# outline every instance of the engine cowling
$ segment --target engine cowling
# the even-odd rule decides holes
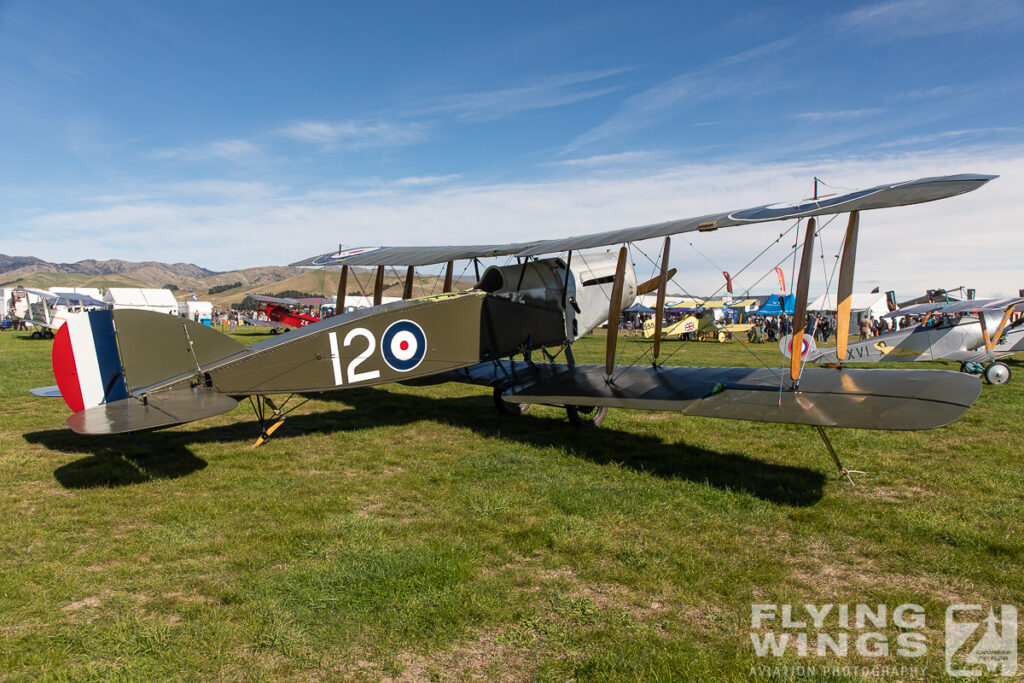
[[[562,310],[565,316],[567,341],[574,341],[608,321],[609,301],[613,285],[618,255],[612,252],[574,253],[566,283],[566,263],[560,258],[537,259],[521,264],[488,267],[475,288],[494,295],[525,303]],[[632,305],[636,298],[637,282],[632,265],[627,262],[621,301],[622,310]]]

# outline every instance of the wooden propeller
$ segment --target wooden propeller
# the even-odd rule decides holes
[[[662,327],[663,323],[664,305],[668,279],[675,275],[676,269],[669,271],[666,270],[669,262],[670,244],[670,237],[666,236],[663,249],[663,256],[661,270],[659,277],[658,290],[655,311],[655,322],[653,356],[655,360],[659,357]]]
[[[664,274],[664,267],[665,263],[663,261],[663,273],[645,282],[638,285],[637,290],[637,295],[645,295],[664,287],[666,281],[676,275],[677,269],[673,268]]]
[[[838,284],[837,305],[837,341],[836,354],[837,362],[842,363],[846,356],[849,334],[855,264],[859,226],[859,211],[852,211],[850,215],[843,247]]]
[[[613,374],[622,297],[625,269],[627,258],[627,248],[623,245],[619,252],[615,275],[610,297],[608,324],[606,343],[606,353],[605,370],[608,377]]]
[[[799,379],[802,356],[802,346],[806,326],[810,273],[813,262],[813,251],[816,221],[812,216],[807,224],[797,285],[793,320],[792,349],[790,364],[790,373],[793,382]]]

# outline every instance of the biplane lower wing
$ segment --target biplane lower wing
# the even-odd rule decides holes
[[[445,374],[446,379],[488,386],[507,386],[506,400],[522,403],[611,407],[682,412],[692,416],[863,429],[914,430],[941,427],[958,419],[979,397],[982,383],[975,377],[951,371],[914,371],[869,369],[839,370],[806,368],[797,389],[782,370],[762,368],[628,366],[616,368],[613,383],[607,383],[602,365],[571,366],[539,363],[501,361],[483,364]]]

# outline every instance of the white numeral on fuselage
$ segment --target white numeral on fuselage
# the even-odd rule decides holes
[[[376,370],[357,372],[357,367],[370,357],[376,349],[376,340],[373,334],[368,330],[364,328],[356,328],[349,331],[346,335],[343,343],[345,347],[350,346],[355,338],[360,337],[366,339],[367,343],[366,349],[354,358],[349,365],[347,371],[349,384],[364,381],[373,380],[380,377],[380,372]]]

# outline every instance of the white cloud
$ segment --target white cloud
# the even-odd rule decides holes
[[[148,156],[154,159],[174,159],[188,161],[196,161],[216,159],[238,162],[250,161],[260,156],[263,151],[261,147],[252,142],[242,139],[225,139],[194,147],[182,147],[161,149],[150,152]]]
[[[1024,4],[1017,0],[896,0],[862,7],[846,13],[839,18],[840,25],[844,28],[857,31],[876,39],[890,39],[975,31],[981,29],[998,29],[1020,24],[1024,18]]]
[[[908,296],[930,287],[972,286],[983,296],[1016,292],[1024,283],[1017,259],[1024,242],[1015,224],[1024,207],[1018,188],[1024,173],[1024,148],[1001,148],[766,164],[719,163],[680,165],[640,174],[629,162],[615,175],[602,166],[597,174],[584,165],[574,177],[547,182],[490,184],[448,183],[434,187],[397,183],[371,191],[298,196],[286,187],[266,195],[243,198],[228,195],[117,204],[40,214],[14,225],[4,250],[70,261],[88,257],[194,262],[217,270],[271,263],[282,264],[331,249],[335,245],[498,243],[587,233],[807,197],[813,175],[846,189],[956,172],[991,172],[1005,176],[973,193],[936,203],[865,213],[862,218],[857,287],[878,285]],[[680,269],[677,278],[691,292],[710,293],[721,285],[721,276],[688,243],[733,274],[789,226],[780,222],[701,233],[682,235],[673,240],[673,264]],[[757,264],[736,278],[739,290],[750,285],[789,251],[785,242],[772,248]],[[838,252],[842,219],[825,231],[822,244],[827,263]],[[816,266],[814,291],[821,292],[824,277]],[[656,254],[657,243],[646,248]]]
[[[862,108],[864,109],[827,111],[814,111],[795,114],[795,117],[803,120],[815,122],[840,121],[847,121],[877,115],[882,113],[882,109],[872,108]]]
[[[459,174],[449,174],[437,176],[429,176],[407,177],[396,180],[395,183],[402,186],[432,186],[450,182],[460,178]]]
[[[366,148],[403,146],[423,141],[427,138],[428,127],[420,123],[406,123],[398,124],[381,121],[348,121],[332,122],[320,121],[299,121],[279,129],[279,134],[296,141],[316,144],[328,148],[362,149]]]
[[[576,72],[543,78],[526,85],[508,88],[450,95],[436,99],[421,109],[419,113],[437,113],[448,112],[456,114],[457,118],[473,121],[487,121],[502,118],[524,111],[557,107],[599,97],[618,90],[620,86],[610,86],[594,89],[578,89],[574,87],[620,74],[630,69],[616,68],[597,71]]]
[[[789,88],[790,84],[776,77],[766,76],[772,66],[766,58],[791,46],[799,37],[795,36],[761,45],[715,61],[703,67],[679,75],[628,98],[617,113],[604,122],[580,135],[566,147],[568,153],[598,141],[647,127],[684,108],[728,97],[751,97]],[[731,67],[742,66],[740,70],[732,72]]]
[[[652,152],[640,151],[631,151],[622,153],[598,155],[582,158],[569,159],[551,162],[547,165],[553,166],[582,167],[612,166],[649,161],[658,156]]]

